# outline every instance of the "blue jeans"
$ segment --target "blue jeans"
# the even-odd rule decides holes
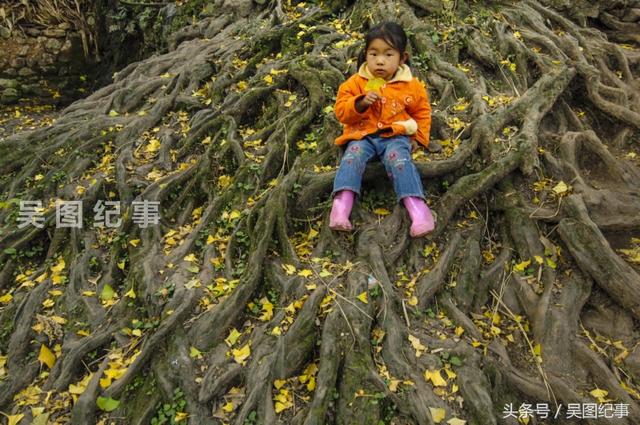
[[[398,200],[408,197],[418,197],[424,199],[422,183],[418,172],[411,158],[411,147],[408,137],[402,135],[387,138],[375,134],[366,136],[362,139],[348,142],[334,181],[333,194],[342,190],[350,190],[360,195],[362,177],[367,163],[375,157],[379,157],[385,168],[389,177],[392,181]]]

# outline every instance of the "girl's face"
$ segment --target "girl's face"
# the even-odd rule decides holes
[[[409,55],[405,52],[402,56],[399,51],[390,45],[383,39],[378,38],[371,41],[366,52],[366,61],[369,71],[376,77],[382,78],[389,81],[394,75],[396,71],[406,60]]]

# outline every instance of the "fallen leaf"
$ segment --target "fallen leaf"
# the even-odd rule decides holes
[[[430,412],[433,420],[436,424],[440,423],[445,417],[446,413],[445,409],[441,408],[437,408],[429,407]]]
[[[298,275],[304,277],[308,277],[312,275],[313,273],[313,271],[309,269],[305,269],[298,272]]]
[[[295,266],[288,264],[283,264],[282,267],[287,275],[293,275],[296,271],[296,270]]]
[[[599,403],[604,403],[608,402],[613,400],[611,400],[606,398],[607,394],[608,396],[608,391],[601,389],[597,388],[589,392],[591,395],[598,400]]]
[[[189,415],[187,412],[177,412],[175,415],[175,422],[179,422],[186,419]]]
[[[422,344],[419,338],[416,337],[410,334],[408,336],[408,340],[409,340],[412,346],[416,351],[416,357],[420,357],[427,348],[427,347]]]
[[[443,379],[439,371],[440,370],[426,370],[424,374],[425,380],[430,381],[431,381],[434,386],[446,386],[447,382]]]
[[[234,345],[238,339],[242,334],[239,332],[234,328],[232,328],[232,329],[229,334],[229,335],[225,340],[226,344],[230,347]]]
[[[106,412],[110,412],[114,410],[118,407],[120,402],[117,400],[113,399],[109,397],[100,397],[102,396],[98,397],[96,403],[98,407],[102,410]]]
[[[366,304],[368,304],[368,296],[367,292],[363,292],[356,297],[362,302]]]
[[[202,357],[202,352],[195,347],[191,346],[190,349],[190,357],[193,358],[201,359]]]
[[[564,181],[560,181],[557,185],[552,188],[552,191],[557,195],[561,195],[566,194],[569,189],[567,185]]]
[[[40,350],[38,358],[39,361],[46,364],[49,368],[49,369],[53,368],[54,364],[55,364],[56,360],[55,354],[45,345],[41,344]]]
[[[372,211],[377,215],[384,216],[391,214],[392,213],[388,210],[384,208],[377,208]]]
[[[246,359],[250,356],[251,352],[249,343],[247,343],[241,348],[232,350],[232,353],[236,362],[236,363],[244,365],[246,363]]]
[[[525,260],[527,261],[523,261],[514,266],[513,270],[519,272],[524,272],[526,268],[530,265],[531,261],[532,260]]]
[[[113,299],[115,295],[115,291],[113,289],[109,284],[105,284],[101,292],[100,297],[103,301],[107,301]]]
[[[1,413],[6,416],[8,420],[7,425],[17,425],[20,421],[25,415],[23,414],[11,415],[7,415],[1,412],[0,413]]]

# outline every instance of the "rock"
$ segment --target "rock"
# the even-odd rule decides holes
[[[38,66],[39,64],[41,68],[47,67],[45,66],[51,65],[55,62],[55,58],[52,54],[46,53],[42,53],[38,59]]]
[[[6,28],[7,27],[0,26],[0,37],[5,38],[10,38],[12,33],[10,29]]]
[[[24,67],[26,64],[26,62],[24,58],[18,57],[13,59],[12,59],[10,63],[10,66],[14,68],[19,68],[17,69]]]
[[[22,86],[22,90],[25,95],[36,96],[40,96],[42,97],[51,95],[44,88],[38,84],[28,84]]]
[[[26,57],[26,67],[31,68],[36,66],[38,62],[38,56],[40,55],[32,55]]]
[[[48,37],[59,38],[65,38],[67,33],[67,31],[63,29],[62,29],[49,28],[44,30],[44,35]]]
[[[19,98],[19,93],[16,89],[12,88],[8,88],[4,90],[0,96],[0,103],[5,104],[9,104],[17,102]]]
[[[31,69],[27,67],[23,67],[18,71],[18,75],[22,76],[23,77],[27,77],[35,74],[35,72]]]
[[[29,35],[29,36],[36,37],[40,36],[42,32],[39,30],[35,28],[27,28],[25,31],[25,33]]]
[[[27,56],[29,52],[30,48],[30,46],[28,45],[26,45],[22,47],[18,53],[19,56]]]
[[[57,71],[58,68],[56,66],[48,65],[44,65],[46,66],[41,66],[41,70],[42,74],[47,75],[54,75]]]
[[[0,88],[6,89],[7,88],[12,88],[16,89],[19,85],[18,81],[11,79],[1,79],[0,77]]]
[[[8,68],[3,71],[4,75],[11,77],[15,77],[17,74],[17,70],[14,68]]]
[[[53,38],[49,38],[45,43],[44,45],[45,49],[49,52],[55,53],[58,52],[63,45],[63,42],[57,39]]]

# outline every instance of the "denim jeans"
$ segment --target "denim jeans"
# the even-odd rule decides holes
[[[385,168],[389,177],[392,181],[398,200],[408,197],[418,197],[424,199],[422,183],[418,172],[411,158],[411,147],[408,137],[402,135],[387,138],[375,134],[366,136],[362,139],[348,142],[334,181],[333,194],[342,190],[350,190],[360,195],[362,177],[367,163],[375,157],[379,157]]]

